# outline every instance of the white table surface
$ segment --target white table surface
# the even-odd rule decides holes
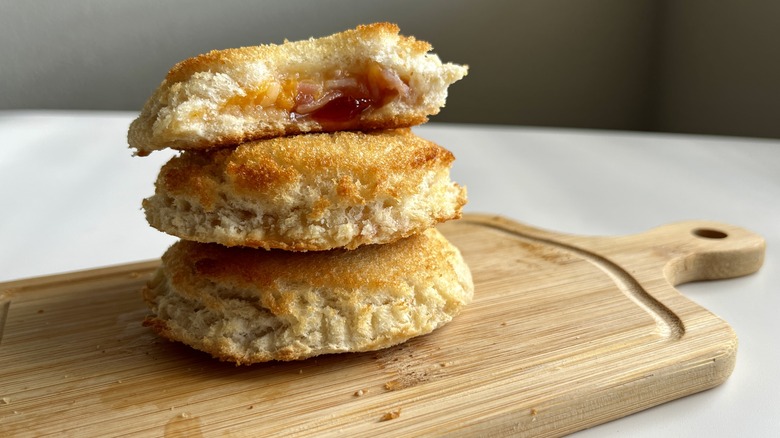
[[[662,224],[691,219],[714,220],[744,227],[766,237],[768,247],[765,265],[756,275],[731,280],[681,285],[679,289],[687,296],[732,324],[740,341],[735,372],[723,385],[576,434],[580,436],[708,436],[780,436],[780,318],[780,267],[777,250],[780,246],[780,140],[556,129],[430,124],[415,128],[417,133],[452,150],[456,157],[452,178],[468,187],[470,200],[465,211],[499,214],[543,229],[586,235],[615,235],[636,233]],[[173,153],[160,151],[144,158],[132,157],[125,140],[127,126],[135,114],[124,112],[84,112],[0,111],[0,282],[156,258],[175,240],[147,226],[140,208],[141,199],[151,194],[158,169]]]

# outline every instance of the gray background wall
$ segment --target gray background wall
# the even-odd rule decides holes
[[[325,35],[372,21],[398,22],[403,32],[430,41],[442,59],[471,65],[469,77],[453,86],[447,107],[435,120],[439,122],[487,123],[720,134],[780,138],[780,1],[752,0],[715,2],[703,0],[536,0],[514,1],[417,0],[377,1],[344,0],[222,1],[192,0],[74,1],[0,0],[0,109],[102,109],[137,110],[175,62],[209,50]]]

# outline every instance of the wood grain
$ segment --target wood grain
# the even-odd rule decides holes
[[[476,286],[475,301],[451,323],[436,332],[386,350],[371,353],[332,355],[302,361],[238,367],[217,361],[181,345],[161,340],[139,324],[146,312],[138,291],[156,266],[156,261],[0,284],[0,436],[99,436],[122,435],[165,436],[373,436],[386,434],[396,436],[560,436],[718,385],[729,376],[735,364],[737,337],[728,324],[678,293],[672,285],[694,280],[727,278],[750,274],[761,267],[765,250],[763,238],[732,225],[695,221],[668,225],[633,236],[607,237],[574,236],[536,229],[500,218],[472,215],[440,227],[447,237],[461,249],[472,270]]]

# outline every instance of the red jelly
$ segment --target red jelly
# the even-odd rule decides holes
[[[348,95],[346,94],[332,100],[320,108],[311,113],[310,116],[319,123],[324,126],[332,127],[347,128],[356,124],[360,117],[361,113],[368,109],[374,104],[374,100],[368,97]]]

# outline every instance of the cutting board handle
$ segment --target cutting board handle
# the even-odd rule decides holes
[[[573,245],[602,255],[626,268],[632,269],[635,276],[639,279],[644,277],[643,273],[661,271],[671,286],[693,281],[734,278],[754,273],[762,266],[765,255],[766,244],[764,238],[757,234],[740,227],[719,222],[696,220],[667,224],[638,234],[613,237],[565,236],[561,239]]]
[[[665,276],[671,284],[676,285],[692,281],[725,279],[743,276],[757,272],[763,264],[766,246],[765,240],[760,235],[739,227],[723,223],[708,221],[686,221],[666,225],[648,231],[645,235],[655,242],[652,247],[666,261],[664,269]]]
[[[619,236],[591,236],[564,234],[528,226],[502,217],[470,214],[467,220],[514,231],[518,234],[545,241],[562,243],[592,254],[597,254],[631,271],[632,275],[641,280],[649,273],[652,278],[655,272],[662,272],[669,283],[673,286],[692,281],[725,279],[743,276],[757,272],[763,264],[766,247],[764,237],[740,227],[724,223],[700,220],[683,221],[660,226],[638,234]]]

